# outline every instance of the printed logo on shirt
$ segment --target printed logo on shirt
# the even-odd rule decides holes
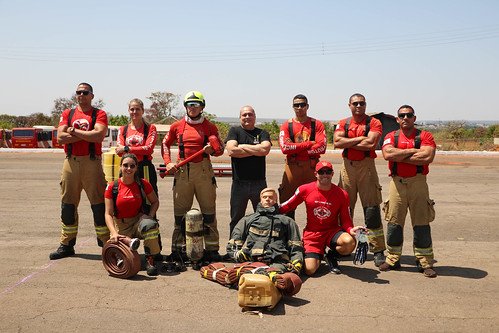
[[[326,219],[331,216],[331,211],[326,207],[321,206],[319,207],[318,207],[313,210],[314,216],[315,216],[319,219],[324,220],[322,219]]]
[[[77,120],[73,121],[72,126],[76,129],[85,130],[83,131],[88,131],[90,127],[88,120],[84,119],[75,119]]]
[[[139,145],[143,145],[143,136],[138,135],[134,134],[126,138],[126,145],[131,146]]]
[[[391,139],[389,138],[388,138],[384,140],[383,145],[385,145],[391,143]]]
[[[309,141],[310,136],[309,133],[305,132],[300,132],[295,135],[295,142],[297,143],[306,142],[304,141]]]

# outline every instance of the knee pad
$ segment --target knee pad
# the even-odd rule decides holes
[[[74,225],[75,223],[76,206],[74,204],[70,204],[62,203],[61,206],[61,219],[64,225]]]
[[[371,229],[377,229],[382,228],[380,207],[378,206],[373,206],[369,207],[363,207],[364,213],[366,226]]]
[[[160,226],[159,225],[157,221],[152,219],[146,218],[147,219],[142,219],[140,223],[139,224],[139,230],[143,233],[151,230],[156,229]]]
[[[105,204],[103,203],[99,203],[101,204],[97,204],[91,205],[92,213],[93,211],[94,224],[98,226],[106,226],[105,219]]]
[[[431,232],[430,227],[429,225],[423,225],[421,226],[415,226],[413,227],[414,233],[414,246],[418,248],[428,248],[432,246]]]
[[[387,226],[387,245],[394,246],[400,246],[403,242],[403,229],[401,225],[396,224],[392,223],[388,223]]]

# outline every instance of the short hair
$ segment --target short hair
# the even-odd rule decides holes
[[[353,94],[351,97],[350,95],[349,101],[349,105],[353,97],[360,97],[364,99],[365,100],[366,100],[365,96],[359,93],[357,93]]]
[[[240,116],[241,114],[243,109],[248,108],[250,108],[252,110],[253,114],[257,115],[256,114],[256,111],[254,109],[251,105],[246,105],[242,107],[241,106],[240,112]]]
[[[299,95],[294,96],[293,101],[297,99],[301,99],[305,100],[305,101],[308,105],[308,100],[306,96],[302,94],[297,94]]]
[[[83,82],[81,83],[79,83],[78,86],[83,85],[87,86],[88,87],[90,92],[93,93],[93,88],[89,83]]]
[[[144,105],[143,101],[137,98],[135,98],[131,100],[130,101],[128,104],[129,108],[132,103],[134,103],[139,104],[143,111],[144,109]]]
[[[402,107],[401,105],[397,111],[397,116],[399,112],[402,109],[411,109],[412,113],[416,114],[415,113],[414,108],[412,106],[408,105],[402,105]]]
[[[278,194],[277,196],[277,192],[274,188],[268,187],[261,190],[260,195],[260,199],[264,193],[269,192],[273,192],[273,193],[277,200]]]

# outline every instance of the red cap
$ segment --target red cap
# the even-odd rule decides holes
[[[316,172],[323,168],[327,168],[333,170],[333,167],[331,163],[327,161],[319,161],[316,165],[315,170]]]

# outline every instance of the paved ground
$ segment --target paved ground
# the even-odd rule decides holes
[[[75,257],[50,262],[47,255],[58,246],[60,203],[58,184],[63,157],[61,153],[22,153],[2,152],[0,156],[0,172],[2,179],[0,198],[0,332],[29,332],[118,330],[135,331],[196,331],[215,332],[272,330],[277,332],[314,330],[319,332],[342,331],[378,332],[407,330],[415,332],[442,331],[497,331],[499,326],[499,220],[497,213],[499,198],[499,155],[478,156],[473,154],[437,155],[429,177],[431,197],[436,201],[437,219],[432,225],[438,279],[427,279],[417,272],[412,255],[412,230],[407,227],[402,270],[398,272],[379,272],[370,260],[362,266],[354,266],[350,260],[342,261],[343,275],[328,275],[323,269],[318,276],[306,280],[299,294],[282,302],[271,312],[265,312],[260,316],[243,313],[237,304],[237,292],[200,278],[199,273],[190,269],[183,273],[150,278],[142,271],[132,280],[120,280],[108,276],[101,263],[100,250],[96,245],[88,202],[83,194],[80,210],[80,230]],[[165,254],[169,253],[172,226],[171,179],[160,181],[161,205],[159,211]],[[218,178],[217,213],[222,245],[228,240],[230,178]],[[282,155],[274,151],[268,159],[268,185],[278,186],[282,170]],[[387,168],[384,161],[377,160],[384,198],[388,188]],[[339,153],[328,153],[328,157],[339,171]],[[304,227],[304,212],[301,208],[297,215],[299,226]],[[361,213],[357,208],[355,222],[361,224]],[[220,157],[217,162],[228,163],[228,157]]]

